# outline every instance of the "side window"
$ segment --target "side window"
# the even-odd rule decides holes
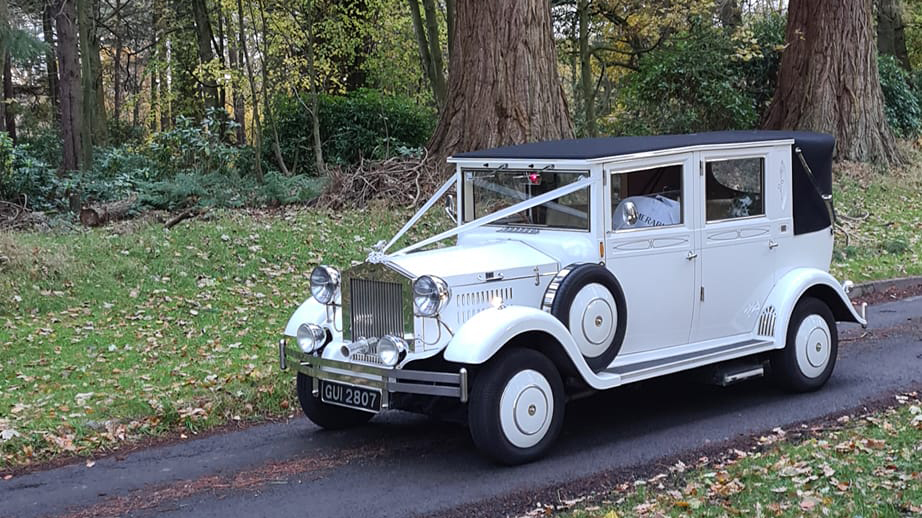
[[[611,175],[613,223],[613,230],[623,230],[639,228],[678,225],[683,223],[682,196],[683,165],[677,164]]]
[[[746,158],[706,162],[706,221],[714,221],[764,215],[764,182],[765,158]]]

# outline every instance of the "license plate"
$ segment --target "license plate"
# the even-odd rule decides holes
[[[381,392],[377,389],[373,389],[338,383],[325,380],[319,380],[319,387],[321,399],[324,402],[376,413],[381,411]]]

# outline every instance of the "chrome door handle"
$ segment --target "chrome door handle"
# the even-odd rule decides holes
[[[769,249],[773,249],[779,246],[779,243],[773,240],[770,240],[768,244]]]
[[[698,257],[698,253],[693,251],[689,251],[686,257],[686,259],[690,261],[693,260]]]

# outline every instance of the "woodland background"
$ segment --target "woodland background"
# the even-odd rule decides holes
[[[0,193],[6,215],[27,210],[61,215],[105,203],[114,217],[147,209],[176,210],[207,206],[272,206],[312,200],[327,189],[327,206],[361,205],[375,196],[412,204],[439,178],[438,161],[454,151],[547,138],[666,133],[769,127],[826,130],[839,136],[839,157],[885,163],[901,159],[892,138],[915,139],[922,131],[922,0],[793,1],[779,0],[576,0],[479,2],[443,0],[0,0],[0,63],[4,76],[0,120]],[[778,88],[783,55],[791,54],[787,87]],[[520,112],[521,100],[550,107],[545,113]],[[825,110],[819,116],[790,105],[797,101]],[[406,184],[419,184],[420,163],[428,163],[429,173],[415,191]],[[828,91],[822,85],[831,78],[836,87]]]

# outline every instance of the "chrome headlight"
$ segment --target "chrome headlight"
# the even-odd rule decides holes
[[[340,286],[340,272],[334,268],[329,266],[322,265],[317,267],[312,271],[310,281],[310,288],[312,296],[319,302],[326,305],[334,303]]]
[[[376,347],[378,358],[383,364],[392,367],[398,364],[406,352],[408,347],[406,341],[398,337],[391,335],[384,335],[377,343]]]
[[[297,344],[300,350],[306,354],[309,354],[319,349],[325,344],[326,336],[326,331],[321,327],[315,324],[303,324],[298,327],[296,337]]]
[[[451,295],[447,282],[440,278],[433,276],[425,275],[416,279],[413,285],[414,300],[414,304],[416,311],[416,315],[424,317],[436,317],[449,301]]]

